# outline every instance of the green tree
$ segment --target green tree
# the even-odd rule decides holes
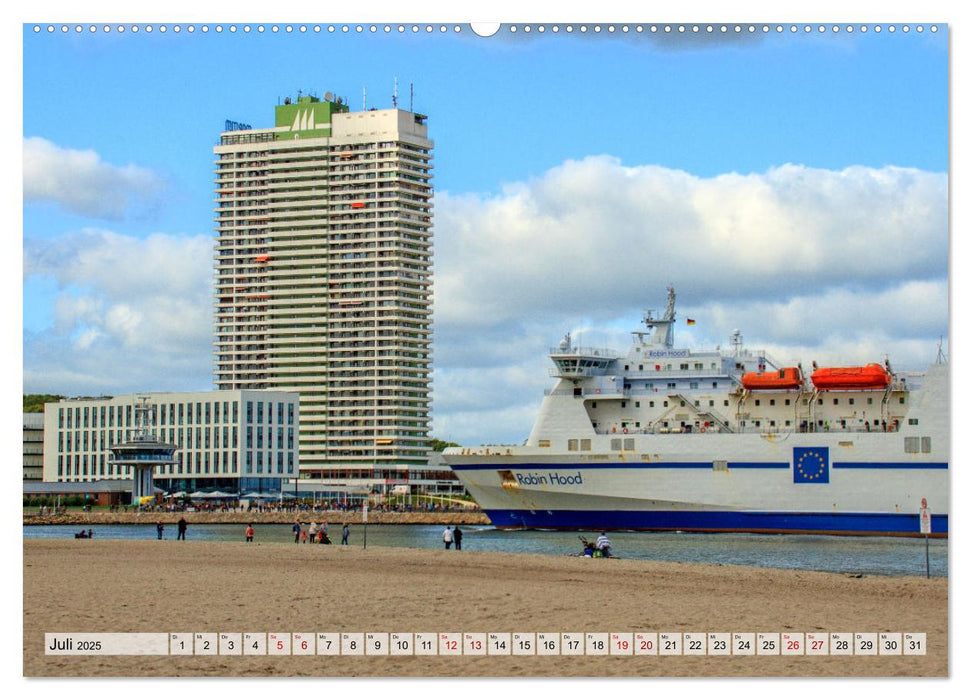
[[[457,443],[444,441],[436,438],[431,438],[429,441],[429,446],[433,452],[439,452],[443,451],[447,447],[456,447],[461,446]]]
[[[23,412],[28,413],[42,413],[44,410],[44,404],[52,402],[56,402],[66,397],[60,395],[42,394],[23,394]]]

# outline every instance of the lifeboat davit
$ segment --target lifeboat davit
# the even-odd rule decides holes
[[[788,390],[799,389],[802,384],[802,376],[798,367],[788,367],[776,371],[762,372],[752,372],[744,374],[742,378],[742,384],[745,389],[754,390]]]
[[[870,363],[862,367],[852,367],[820,368],[813,372],[811,379],[817,389],[886,389],[890,384],[890,376],[887,370],[881,365],[877,363]]]

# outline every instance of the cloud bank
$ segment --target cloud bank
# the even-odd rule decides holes
[[[947,175],[897,167],[823,170],[789,164],[761,173],[701,177],[657,166],[626,167],[613,157],[601,156],[566,162],[530,181],[510,184],[494,196],[438,194],[436,201],[436,267],[435,434],[472,445],[501,435],[503,441],[519,442],[527,435],[544,389],[552,385],[546,353],[567,331],[582,335],[583,343],[625,350],[646,308],[663,309],[669,282],[679,291],[678,318],[694,318],[697,326],[677,326],[676,345],[726,348],[732,329],[741,330],[748,346],[765,349],[781,362],[861,363],[889,357],[897,369],[921,370],[934,358],[938,339],[948,331],[948,228]]]
[[[740,329],[748,347],[765,349],[781,363],[853,364],[889,358],[897,370],[922,370],[935,357],[938,339],[948,332],[948,182],[945,174],[892,167],[833,171],[786,165],[765,172],[704,178],[657,166],[626,166],[613,157],[601,156],[566,162],[526,182],[511,183],[495,194],[437,194],[435,205],[435,303],[433,435],[465,444],[522,441],[528,434],[545,389],[553,384],[547,352],[569,330],[585,344],[625,349],[646,308],[664,308],[668,283],[678,289],[678,318],[695,318],[696,326],[677,325],[676,345],[702,348],[727,347],[733,329]],[[212,238],[159,234],[139,239],[98,228],[25,242],[25,276],[56,280],[58,291],[51,328],[24,337],[25,391],[77,394],[203,389],[211,386],[212,320]]]
[[[53,203],[74,214],[110,221],[118,221],[128,216],[141,216],[155,208],[165,190],[164,181],[151,170],[133,165],[118,166],[105,163],[95,151],[66,149],[40,137],[30,137],[23,140],[23,194],[25,203]]]
[[[212,311],[212,239],[208,236],[178,236],[155,234],[141,240],[105,230],[89,229],[56,238],[24,241],[24,275],[54,279],[59,291],[54,303],[52,327],[42,332],[24,334],[24,391],[76,394],[110,394],[141,390],[194,390],[211,388]]]

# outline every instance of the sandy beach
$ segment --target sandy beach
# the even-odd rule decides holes
[[[949,675],[947,579],[861,577],[811,572],[626,560],[605,560],[535,555],[353,547],[304,547],[290,544],[96,540],[29,540],[24,542],[24,676],[414,676],[775,677],[940,677]],[[45,632],[303,632],[926,632],[926,656],[558,656],[283,657],[279,656],[45,656]]]

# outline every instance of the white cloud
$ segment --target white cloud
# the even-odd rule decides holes
[[[120,220],[131,214],[141,214],[157,206],[164,188],[164,180],[151,170],[131,164],[120,166],[105,163],[95,151],[66,149],[38,136],[23,139],[23,195],[25,203],[40,202],[53,202],[73,213],[106,220]]]
[[[48,330],[25,334],[24,379],[25,391],[76,394],[121,393],[142,390],[196,390],[211,387],[212,320],[211,313],[212,238],[208,236],[177,236],[154,234],[143,240],[101,230],[85,230],[56,238],[24,241],[24,274],[55,279],[59,291],[53,307],[53,323]]]
[[[781,362],[855,363],[889,358],[897,369],[921,370],[934,358],[938,337],[948,332],[947,259],[947,176],[910,169],[854,167],[835,172],[787,164],[764,173],[703,178],[656,166],[624,167],[617,159],[600,156],[565,163],[528,182],[511,184],[494,196],[436,196],[436,312],[434,432],[468,444],[520,441],[528,433],[544,388],[552,385],[546,352],[567,331],[583,330],[584,343],[625,351],[646,307],[664,308],[667,283],[677,288],[679,318],[695,318],[696,326],[678,325],[676,343],[687,346],[727,347],[732,329],[740,328],[748,346],[765,349]],[[510,417],[524,420],[515,430]]]
[[[567,331],[582,332],[582,343],[625,351],[646,307],[663,308],[667,283],[677,287],[679,319],[696,318],[696,326],[677,326],[677,344],[704,348],[727,347],[732,329],[741,329],[748,347],[765,349],[780,362],[858,363],[889,358],[897,370],[921,370],[934,357],[938,337],[948,333],[947,176],[901,168],[820,170],[788,165],[762,173],[701,178],[656,166],[626,167],[608,156],[567,162],[533,180],[514,184],[492,196],[438,194],[436,202],[436,237],[433,435],[467,444],[521,441],[528,435],[545,388],[552,385],[546,353]],[[25,336],[25,390],[91,394],[149,390],[204,389],[212,385],[212,237],[156,235],[141,240],[98,229],[25,242],[24,274],[55,279],[61,290],[50,331]]]

